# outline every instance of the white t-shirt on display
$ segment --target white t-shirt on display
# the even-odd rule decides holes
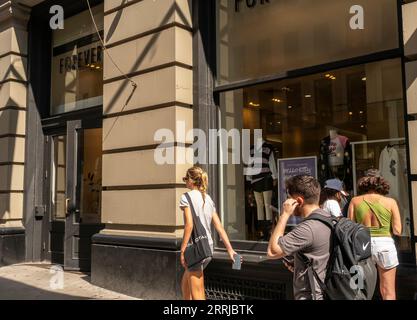
[[[336,200],[328,200],[324,202],[323,206],[323,210],[324,210],[329,213],[333,216],[335,217],[339,217],[342,216],[342,211],[339,204]]]
[[[388,196],[394,198],[398,203],[402,219],[403,231],[403,236],[409,236],[409,227],[407,226],[410,220],[410,212],[408,206],[408,192],[406,180],[406,171],[403,164],[407,162],[404,159],[400,157],[400,153],[394,148],[385,147],[381,153],[379,163],[379,170],[384,179],[389,183],[390,187]]]
[[[214,251],[213,238],[212,240],[211,227],[212,219],[213,215],[216,211],[215,204],[211,198],[207,193],[205,196],[205,204],[202,195],[200,191],[196,190],[188,191],[188,193],[193,203],[194,209],[196,211],[196,215],[200,218],[200,220],[206,231],[212,252]],[[179,208],[189,207],[188,201],[184,193],[181,197]]]

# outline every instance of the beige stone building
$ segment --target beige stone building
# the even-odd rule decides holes
[[[378,168],[391,185],[391,196],[398,200],[405,232],[395,240],[401,261],[399,297],[410,298],[415,294],[416,240],[417,162],[417,1],[358,0],[355,8],[346,0],[298,1],[291,4],[282,0],[89,0],[0,0],[0,257],[2,265],[28,261],[49,261],[71,270],[90,271],[93,283],[106,288],[147,299],[180,298],[180,279],[182,271],[179,256],[183,227],[183,217],[178,205],[181,194],[186,191],[182,178],[190,164],[182,161],[185,152],[193,151],[195,138],[187,133],[195,127],[208,134],[198,138],[210,146],[199,150],[199,163],[209,172],[211,193],[235,249],[243,254],[245,262],[242,271],[233,271],[220,241],[216,240],[214,260],[206,271],[206,287],[209,298],[229,298],[291,299],[291,277],[279,262],[267,262],[265,255],[268,236],[285,193],[282,189],[285,178],[295,172],[308,172],[321,180],[340,178],[351,195],[357,195],[356,183],[368,168]],[[210,129],[249,130],[262,129],[264,139],[271,151],[262,176],[244,176],[244,163],[231,162],[236,145],[223,148],[221,143],[210,144]],[[177,161],[170,164],[158,164],[155,157],[161,147]]]

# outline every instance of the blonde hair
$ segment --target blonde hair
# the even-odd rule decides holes
[[[187,170],[186,177],[187,178],[191,181],[194,186],[196,186],[201,193],[203,198],[204,204],[205,202],[205,197],[207,192],[208,186],[208,174],[201,168],[197,166],[195,166]]]

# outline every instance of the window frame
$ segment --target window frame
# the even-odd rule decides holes
[[[61,117],[69,117],[73,114],[83,113],[82,109],[54,115],[51,112],[51,100],[52,92],[51,88],[52,74],[52,31],[49,25],[49,20],[51,16],[48,9],[53,5],[60,5],[64,8],[65,19],[72,17],[89,9],[86,2],[82,2],[69,0],[48,0],[39,4],[32,8],[30,19],[28,25],[28,40],[30,51],[28,55],[28,66],[29,82],[32,88],[34,99],[38,107],[39,112],[42,119],[55,119]],[[104,0],[90,0],[90,5],[93,7],[104,2]],[[84,109],[92,111],[103,108],[103,104]],[[49,51],[44,49],[49,47]]]
[[[403,41],[402,0],[397,0],[398,30],[400,34],[398,48],[343,60],[275,74],[268,76],[230,83],[225,85],[218,85],[217,78],[217,16],[216,12],[217,1],[193,0],[193,18],[196,29],[193,48],[195,68],[195,89],[209,83],[212,90],[212,96],[208,97],[195,92],[195,101],[202,101],[213,100],[212,110],[203,121],[204,127],[199,122],[195,122],[200,129],[207,130],[207,123],[218,124],[215,128],[219,130],[220,94],[224,92],[239,89],[251,86],[290,78],[294,78],[346,67],[400,57],[401,61],[403,82],[403,101],[405,121],[405,133],[407,149],[409,150],[409,140],[407,108],[407,98],[405,74],[405,63]],[[244,240],[230,240],[234,249],[243,253],[254,254],[258,253],[265,254],[268,243]],[[219,173],[219,165],[211,164],[207,166],[210,175],[210,188],[214,201],[219,205],[221,200],[220,189],[221,179]],[[412,253],[402,254],[400,258],[406,263],[416,266],[416,247],[417,239],[414,233],[414,226],[413,215],[411,215],[411,241]],[[215,252],[225,251],[225,246],[214,229]],[[408,175],[408,186],[410,191],[409,204],[411,213],[413,209],[411,191],[411,182],[417,179],[417,175],[411,175],[409,170]],[[201,78],[201,66],[211,70],[209,77]],[[202,115],[198,109],[193,117],[202,119]],[[196,44],[197,40],[203,42],[204,51]],[[407,164],[410,169],[410,155],[407,151]],[[206,56],[200,56],[204,52]]]

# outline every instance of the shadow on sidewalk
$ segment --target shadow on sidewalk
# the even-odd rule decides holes
[[[25,284],[24,283],[0,277],[0,300],[88,300],[88,298],[84,297],[70,295],[61,293],[57,290],[58,291],[49,291],[36,287]]]

